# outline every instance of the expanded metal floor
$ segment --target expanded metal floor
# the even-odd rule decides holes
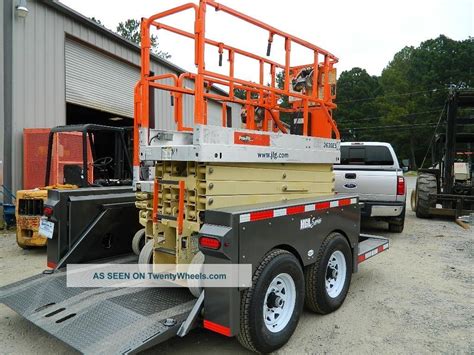
[[[8,306],[27,319],[80,352],[90,354],[115,354],[134,353],[159,343],[175,335],[180,325],[186,318],[196,301],[186,288],[66,288],[66,272],[58,272],[48,275],[43,274],[0,288],[0,301]],[[164,324],[167,318],[174,319],[169,323]]]

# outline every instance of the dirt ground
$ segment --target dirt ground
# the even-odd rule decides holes
[[[362,264],[359,273],[354,275],[347,299],[342,307],[333,314],[322,316],[305,311],[293,336],[287,345],[279,350],[278,354],[328,353],[332,354],[345,353],[474,353],[474,320],[473,253],[474,227],[467,231],[450,221],[417,219],[408,208],[405,230],[402,234],[389,234],[383,222],[364,223],[364,231],[389,237],[391,242],[390,250]],[[4,305],[0,305],[0,354],[35,354],[74,353],[71,349],[19,316]],[[4,285],[42,271],[45,267],[45,250],[22,250],[16,246],[13,234],[0,234],[0,285]],[[246,353],[237,341],[203,330],[195,330],[185,338],[176,338],[149,350],[145,353],[184,354],[191,352],[201,354]],[[409,178],[409,187],[413,186],[414,178]]]

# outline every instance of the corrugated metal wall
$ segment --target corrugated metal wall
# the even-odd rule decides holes
[[[37,0],[28,0],[29,13],[26,19],[13,18],[13,139],[12,154],[13,186],[14,190],[21,188],[22,175],[22,136],[23,128],[51,127],[66,124],[65,101],[66,90],[65,65],[65,45],[66,39],[75,38],[86,43],[90,46],[137,66],[140,64],[139,51],[124,45],[119,41],[108,37],[76,20],[61,13]],[[155,95],[155,111],[158,118],[157,127],[169,129],[174,129],[169,93],[160,91]],[[193,98],[188,96],[185,100],[185,124],[192,125]],[[210,103],[209,111],[214,113],[208,117],[209,122],[220,124],[220,108],[219,117],[215,116],[217,103]],[[152,61],[152,70],[156,75],[171,71],[156,61]],[[240,105],[232,105],[234,122],[238,125]]]

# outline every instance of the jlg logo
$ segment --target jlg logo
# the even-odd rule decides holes
[[[321,224],[322,220],[320,217],[316,218],[317,217],[309,217],[311,218],[307,218],[300,220],[300,230],[307,229],[311,229],[315,227],[317,225]]]
[[[254,140],[248,135],[243,135],[239,137],[239,140],[243,142],[251,142]]]

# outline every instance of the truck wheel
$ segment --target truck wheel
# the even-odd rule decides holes
[[[431,206],[430,203],[429,194],[437,194],[437,181],[435,175],[423,173],[418,176],[416,187],[416,193],[415,197],[416,203],[416,216],[419,218],[430,218],[429,208],[435,206]]]
[[[397,217],[395,217],[390,220],[389,221],[389,232],[396,233],[402,233],[404,228],[406,206],[405,206],[401,215]]]
[[[289,340],[297,325],[301,314],[304,300],[303,272],[299,262],[294,255],[284,250],[278,249],[268,253],[257,268],[252,279],[252,287],[243,291],[241,299],[240,330],[238,340],[243,346],[252,351],[262,353],[270,353],[280,348]]]
[[[305,268],[305,280],[306,296],[305,303],[308,308],[313,311],[322,314],[328,314],[338,309],[344,301],[348,291],[352,275],[352,254],[351,249],[345,237],[336,231],[327,236],[323,242],[316,258],[316,262]]]
[[[134,254],[139,255],[146,242],[145,232],[145,228],[142,228],[136,232],[132,240],[132,249],[134,253]]]
[[[149,240],[144,246],[140,252],[138,261],[139,267],[140,272],[152,272],[153,256],[154,246],[154,242],[153,240]]]

